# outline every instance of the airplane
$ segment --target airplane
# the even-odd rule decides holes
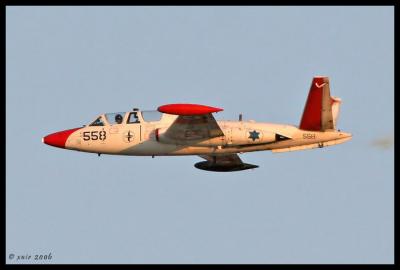
[[[337,130],[337,122],[339,114],[341,99],[330,95],[329,77],[323,76],[315,76],[312,81],[299,126],[285,124],[263,123],[252,120],[244,122],[240,113],[238,121],[217,121],[212,114],[217,113],[224,109],[204,105],[183,103],[163,105],[152,111],[142,111],[136,108],[127,112],[107,113],[99,115],[94,121],[82,127],[65,130],[50,134],[42,138],[42,143],[59,148],[100,154],[139,156],[166,156],[197,155],[206,160],[193,164],[196,168],[208,171],[225,172],[238,171],[257,168],[259,166],[242,162],[238,154],[255,151],[270,150],[274,153],[278,153],[308,149],[319,148],[343,143],[352,139],[352,134]]]

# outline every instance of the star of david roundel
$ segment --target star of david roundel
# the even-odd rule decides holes
[[[261,138],[261,132],[260,132],[256,130],[249,130],[248,133],[248,139],[254,142],[257,141],[259,141]]]

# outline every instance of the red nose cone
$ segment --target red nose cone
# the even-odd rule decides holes
[[[50,134],[41,139],[43,143],[44,141],[44,143],[52,146],[61,148],[65,148],[65,144],[68,138],[71,134],[77,130],[81,129],[79,128],[73,128],[75,129],[71,129],[58,132]]]

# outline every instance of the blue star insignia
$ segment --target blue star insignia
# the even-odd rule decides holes
[[[249,132],[250,136],[248,138],[253,140],[254,142],[256,139],[260,139],[259,136],[260,133],[254,130],[254,131]]]

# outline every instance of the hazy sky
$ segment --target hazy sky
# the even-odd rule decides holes
[[[36,263],[32,260],[17,261],[18,255],[52,254],[51,263],[394,263],[394,153],[392,144],[394,127],[394,7],[6,7],[6,263]],[[287,153],[256,152],[241,155],[242,161],[259,165],[257,169],[231,173],[215,173],[198,170],[192,164],[203,160],[197,156],[177,157],[134,157],[98,155],[58,149],[42,144],[41,138],[50,133],[87,124],[104,112],[128,111],[133,108],[154,109],[163,104],[186,102],[225,108],[216,119],[237,119],[240,112],[245,119],[298,125],[313,75],[328,75],[331,81],[331,94],[343,99],[338,128],[353,134],[353,139],[345,144],[319,149]]]

